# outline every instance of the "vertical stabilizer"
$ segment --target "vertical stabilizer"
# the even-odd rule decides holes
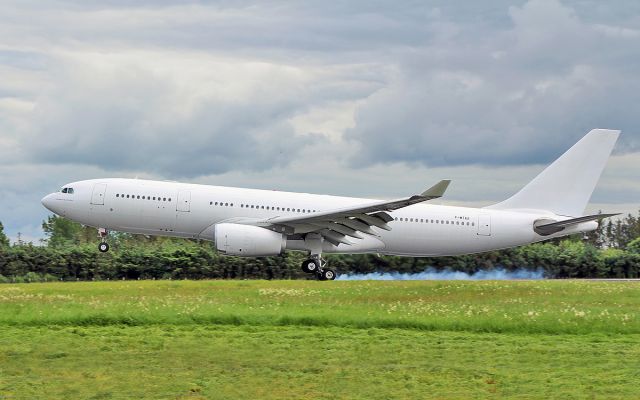
[[[500,203],[487,207],[497,209],[530,209],[550,211],[558,215],[573,216],[581,216],[584,211],[599,178],[606,164],[620,131],[603,129],[594,129],[586,135],[512,197]]]

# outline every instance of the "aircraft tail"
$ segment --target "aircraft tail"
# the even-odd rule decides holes
[[[573,216],[581,216],[583,213],[620,133],[618,130],[596,129],[591,131],[544,170],[516,194],[504,201],[488,207],[494,209],[530,209],[550,211],[558,215]]]

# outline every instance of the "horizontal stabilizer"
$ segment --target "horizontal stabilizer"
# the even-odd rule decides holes
[[[560,221],[549,223],[545,223],[541,225],[534,225],[534,231],[539,234],[545,236],[562,231],[566,227],[586,222],[598,220],[614,216],[620,213],[615,213],[613,214],[600,214],[584,216],[576,218]]]

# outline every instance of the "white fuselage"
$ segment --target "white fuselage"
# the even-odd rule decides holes
[[[55,213],[85,225],[130,233],[214,240],[214,226],[219,223],[298,215],[370,203],[375,200],[368,199],[190,184],[171,182],[116,178],[81,181],[66,185],[73,188],[73,193],[54,192],[43,199],[43,204]],[[545,211],[510,211],[489,209],[433,205],[423,203],[388,212],[395,219],[388,224],[392,229],[388,231],[375,228],[376,236],[368,235],[350,245],[341,244],[337,246],[325,242],[322,251],[330,253],[374,253],[415,256],[435,256],[467,254],[517,246],[556,237],[595,229],[598,223],[590,222],[580,224],[555,235],[541,236],[533,231],[534,221],[544,218],[563,219]],[[285,248],[292,250],[306,250],[303,239],[291,234]]]

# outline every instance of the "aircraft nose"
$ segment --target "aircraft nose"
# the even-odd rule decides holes
[[[42,205],[49,210],[53,212],[55,212],[53,209],[54,194],[48,194],[48,195],[42,198],[41,201]]]

